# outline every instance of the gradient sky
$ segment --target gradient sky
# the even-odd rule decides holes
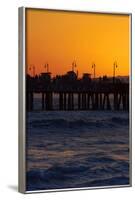
[[[33,9],[26,9],[26,63],[28,72],[32,74],[32,70],[29,70],[31,64],[35,65],[35,69],[36,75],[47,70],[43,67],[47,61],[49,64],[49,71],[52,72],[52,76],[55,76],[57,74],[64,74],[71,69],[72,63],[75,59],[77,66],[74,71],[78,70],[80,78],[84,72],[93,74],[92,63],[93,61],[96,65],[96,77],[104,75],[112,76],[113,72],[113,65],[114,61],[117,61],[118,67],[116,70],[116,75],[129,75],[129,67],[130,55],[129,57],[130,43],[129,41],[130,37],[130,31],[129,27],[130,23],[128,15],[117,15],[101,14],[83,13],[75,12],[53,11]]]

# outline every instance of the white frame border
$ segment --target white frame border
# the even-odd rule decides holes
[[[88,190],[93,189],[97,189],[116,188],[131,187],[132,185],[132,13],[120,12],[108,12],[79,10],[73,10],[53,9],[33,7],[20,7],[19,10],[19,26],[18,24],[19,30],[19,88],[18,86],[19,90],[18,92],[19,96],[19,125],[18,144],[19,156],[18,177],[18,191],[22,193],[28,194],[33,193],[54,192],[67,191]],[[70,12],[74,12],[100,14],[121,15],[127,15],[129,16],[130,24],[129,31],[130,29],[130,42],[129,40],[130,46],[130,56],[129,54],[130,60],[130,75],[129,102],[129,150],[129,177],[130,183],[127,185],[104,186],[90,187],[73,188],[57,189],[44,190],[26,191],[26,145],[25,147],[26,141],[26,107],[25,109],[26,101],[25,102],[26,95],[26,73],[25,46],[25,30],[26,32],[25,22],[26,18],[25,17],[26,9],[32,9],[48,11]]]

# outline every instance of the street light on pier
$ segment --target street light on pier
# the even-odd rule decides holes
[[[48,74],[49,71],[49,64],[47,62],[44,66],[44,67],[47,71]]]
[[[96,67],[95,63],[92,63],[92,67],[94,72],[94,80],[96,76]]]
[[[35,77],[35,67],[32,63],[29,68],[30,72],[32,69],[32,76]]]
[[[75,61],[73,61],[72,66],[72,70],[74,73],[74,68],[78,67],[77,66]]]
[[[113,65],[113,84],[115,82],[115,78],[116,72],[116,70],[115,72],[116,68],[118,68],[117,62],[115,61]]]

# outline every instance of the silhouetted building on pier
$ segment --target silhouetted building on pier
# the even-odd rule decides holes
[[[51,81],[51,72],[43,72],[45,73],[41,73],[40,76],[41,79],[49,82]]]
[[[82,80],[88,82],[86,81],[91,81],[91,74],[87,73],[83,73],[83,75]]]
[[[77,80],[77,74],[73,71],[68,71],[67,74],[66,74],[69,80]]]

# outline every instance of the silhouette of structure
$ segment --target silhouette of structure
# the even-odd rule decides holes
[[[42,110],[55,110],[54,103],[54,97],[57,93],[59,101],[58,110],[121,110],[119,109],[125,110],[129,110],[129,83],[125,83],[115,78],[115,83],[114,81],[114,77],[108,79],[106,75],[97,79],[91,79],[91,74],[85,72],[80,80],[76,73],[72,70],[63,75],[58,75],[51,79],[51,73],[47,71],[47,72],[42,73],[38,76],[32,77],[29,75],[27,75],[26,88],[26,107],[28,112],[34,110],[34,93],[41,93],[42,96],[41,101],[42,106]],[[76,99],[76,106],[75,106],[75,97]]]
[[[94,72],[93,77],[94,75],[94,80],[96,76],[96,67],[95,63],[92,63],[92,67]]]
[[[118,68],[117,62],[115,61],[113,65],[113,84],[115,81],[115,72],[116,68]]]

